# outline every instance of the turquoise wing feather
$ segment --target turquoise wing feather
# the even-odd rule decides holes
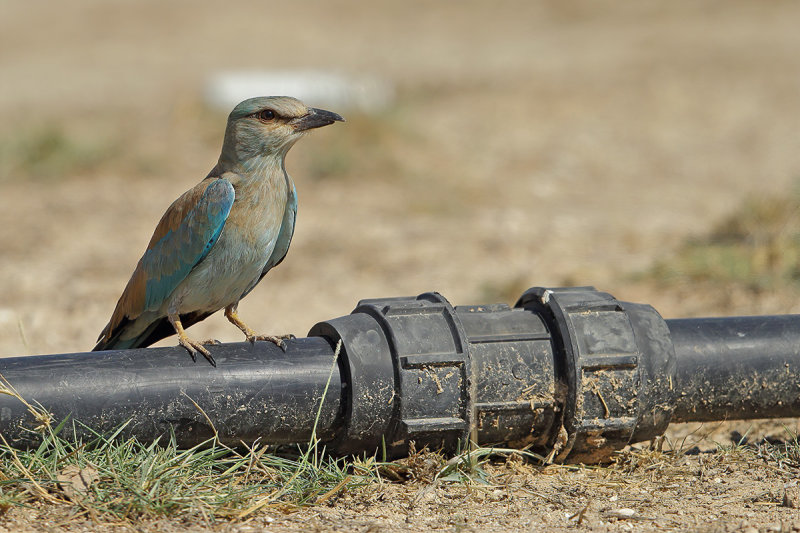
[[[175,201],[163,216],[153,235],[145,253],[140,260],[94,350],[115,349],[139,346],[146,337],[151,343],[166,335],[157,335],[155,339],[150,339],[152,328],[159,326],[162,318],[156,314],[159,309],[195,266],[205,258],[219,238],[234,202],[235,196],[234,188],[228,180],[209,177]]]
[[[144,310],[157,310],[169,296],[197,264],[205,258],[219,237],[234,201],[234,189],[229,181],[222,179],[216,179],[209,184],[202,196],[194,207],[190,209],[177,227],[169,231],[149,248],[142,258],[142,267],[148,275],[146,284]]]
[[[292,239],[295,225],[297,209],[298,204],[296,190],[293,184],[289,193],[282,223],[277,240],[272,253],[262,273],[262,277],[268,271],[282,261],[288,252],[289,247]]]

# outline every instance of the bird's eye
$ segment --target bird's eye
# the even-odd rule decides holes
[[[273,120],[276,116],[274,111],[267,109],[260,111],[257,116],[258,116],[259,120],[266,122]]]

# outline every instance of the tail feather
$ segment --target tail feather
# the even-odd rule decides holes
[[[142,333],[134,337],[126,337],[125,333],[130,330],[135,322],[126,318],[109,336],[105,335],[105,329],[92,351],[117,350],[143,348],[177,333],[167,317],[161,317],[148,325]],[[185,329],[209,316],[213,313],[192,312],[180,316],[181,322]]]

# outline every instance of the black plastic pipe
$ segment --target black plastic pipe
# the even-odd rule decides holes
[[[54,355],[0,359],[0,373],[29,401],[40,402],[57,420],[72,419],[63,429],[67,437],[90,438],[94,431],[110,432],[126,423],[124,433],[148,442],[173,432],[180,446],[192,446],[216,434],[224,443],[304,444],[316,434],[329,452],[367,454],[384,449],[389,456],[405,455],[411,443],[453,453],[471,443],[531,448],[556,461],[600,462],[625,445],[659,436],[670,422],[800,416],[800,316],[753,317],[665,320],[651,306],[619,301],[591,287],[528,289],[513,308],[503,304],[453,307],[437,292],[414,297],[365,300],[349,315],[316,324],[307,338],[288,341],[285,352],[268,342],[228,344],[212,347],[218,367],[192,362],[182,347]],[[40,436],[26,428],[36,425],[20,400],[0,394],[0,433],[14,445],[34,445]],[[341,341],[341,350],[336,360],[333,349]]]
[[[317,425],[317,436],[324,440],[332,439],[340,416],[342,383],[338,366],[334,366],[332,375],[333,350],[324,337],[291,340],[285,353],[272,343],[238,343],[213,346],[218,368],[193,362],[186,352],[172,347],[23,357],[0,359],[0,372],[25,399],[36,401],[52,413],[56,423],[69,417],[78,424],[68,423],[63,430],[63,436],[89,439],[94,434],[87,429],[107,431],[128,423],[123,434],[135,436],[143,441],[152,441],[173,430],[179,445],[190,446],[211,438],[216,430],[222,442],[234,445],[257,440],[277,444],[306,442],[310,439],[322,393],[330,377],[330,384]],[[24,428],[31,425],[31,418],[23,404],[12,396],[1,396],[0,401],[0,431],[13,445],[34,445],[40,438]]]
[[[679,392],[672,418],[674,422],[789,417],[800,416],[800,315],[683,319],[666,320],[675,350],[677,372],[674,386]]]

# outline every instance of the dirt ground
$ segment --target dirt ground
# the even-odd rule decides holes
[[[800,312],[800,304],[778,292],[727,301],[689,286],[664,289],[631,276],[670,254],[687,237],[699,235],[749,196],[789,190],[800,176],[800,4],[788,1],[635,2],[360,2],[344,0],[296,3],[116,2],[89,0],[55,4],[10,0],[3,3],[0,30],[0,349],[2,356],[84,351],[93,345],[162,212],[176,196],[202,178],[217,160],[225,116],[203,106],[203,89],[210,75],[223,70],[317,68],[381,78],[396,87],[396,102],[375,116],[337,108],[349,121],[317,132],[294,147],[286,163],[301,196],[297,229],[290,254],[241,305],[241,315],[259,329],[303,335],[315,322],[349,313],[359,299],[439,291],[455,304],[512,302],[527,286],[595,285],[624,300],[650,303],[666,317]],[[211,525],[168,523],[172,530],[354,530],[618,530],[692,529],[724,531],[800,527],[798,511],[779,506],[786,476],[765,466],[736,462],[705,465],[701,456],[686,456],[696,474],[667,480],[644,468],[634,472],[556,468],[543,472],[510,471],[508,486],[486,491],[461,486],[389,485],[286,517],[261,517],[257,524]],[[217,315],[192,329],[196,337],[239,341],[238,332]],[[1,524],[11,530],[45,525],[37,513]],[[617,508],[634,508],[638,518],[624,519],[608,514]],[[761,424],[754,431],[774,434],[781,425]]]

